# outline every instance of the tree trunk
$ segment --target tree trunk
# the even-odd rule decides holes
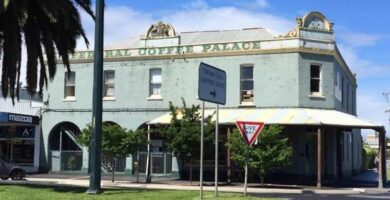
[[[115,159],[113,158],[111,159],[112,173],[112,182],[116,181],[115,180]]]
[[[192,169],[193,167],[191,163],[190,165],[190,185],[192,185],[192,171],[193,173]]]
[[[261,187],[264,187],[264,176],[262,176],[260,177],[261,181]]]

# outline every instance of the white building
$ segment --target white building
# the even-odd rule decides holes
[[[42,107],[43,106],[42,99],[36,95],[32,97],[28,94],[26,89],[21,89],[19,101],[15,100],[14,106],[10,97],[0,99],[0,157],[7,162],[14,163],[21,166],[28,172],[36,172],[39,170],[40,156],[40,138],[41,134],[40,123]]]

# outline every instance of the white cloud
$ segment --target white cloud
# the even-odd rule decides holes
[[[119,41],[123,41],[131,36],[135,36],[146,33],[147,30],[152,23],[155,23],[155,20],[153,19],[151,14],[139,12],[129,7],[121,6],[107,6],[105,12],[105,22],[104,27],[105,31],[104,38],[104,44],[111,44]],[[83,24],[91,44],[89,49],[93,49],[94,37],[94,33],[95,25],[93,20],[84,12],[80,15],[82,16]],[[81,39],[78,43],[78,49],[85,48],[85,46]]]
[[[385,114],[385,109],[390,105],[386,103],[385,97],[382,94],[383,91],[380,91],[380,89],[375,89],[371,90],[358,90],[357,98],[358,97],[357,103],[357,107],[358,115],[360,118],[369,120],[375,123],[383,124],[386,128],[386,130],[390,130],[389,123],[389,116]],[[365,133],[374,132],[371,130],[366,130]]]
[[[345,42],[348,46],[357,48],[367,46],[373,46],[378,43],[378,42],[384,38],[384,36],[373,34],[360,33],[348,31],[340,31],[339,37]]]
[[[163,20],[171,23],[178,32],[188,31],[209,30],[215,30],[238,29],[256,27],[265,27],[268,29],[281,33],[285,33],[294,27],[294,21],[263,12],[258,12],[250,11],[233,7],[219,7],[215,8],[209,8],[201,10],[195,9],[190,9],[174,12],[170,15],[163,17]]]
[[[342,55],[352,72],[357,74],[357,80],[366,79],[379,78],[390,77],[390,64],[386,65],[382,64],[376,64],[376,63],[366,59],[362,58],[362,56],[358,54],[357,50],[356,52],[356,47],[352,47],[347,45],[341,45],[343,44],[339,45],[338,46],[340,51]]]
[[[269,6],[269,2],[268,4],[267,0],[256,0],[256,4],[258,8],[265,8]]]
[[[197,0],[192,2],[184,9],[171,11],[164,16],[158,17],[153,17],[154,13],[139,12],[129,7],[121,6],[107,6],[105,13],[105,45],[126,41],[125,39],[143,34],[145,34],[150,25],[155,23],[161,20],[172,24],[177,32],[208,30],[224,30],[260,27],[264,27],[273,32],[284,34],[295,26],[293,20],[280,17],[264,12],[259,12],[233,7],[224,7],[210,8],[205,1]],[[91,44],[89,49],[93,49],[94,29],[94,22],[86,13],[82,12],[82,17],[84,26]],[[86,49],[84,44],[81,40],[78,44],[78,49]]]
[[[196,1],[191,1],[189,5],[190,6],[186,6],[187,9],[207,9],[208,7],[208,5],[206,1],[202,0],[194,0]]]

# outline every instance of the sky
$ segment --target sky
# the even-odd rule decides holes
[[[390,0],[271,0],[166,0],[162,1],[152,0],[133,0],[129,1],[117,0],[106,0],[105,23],[105,44],[114,44],[145,33],[150,25],[160,21],[171,23],[177,32],[205,30],[226,30],[259,27],[263,27],[280,34],[284,34],[296,27],[295,18],[299,16],[302,17],[310,11],[318,11],[324,14],[334,25],[337,45],[352,72],[357,74],[358,87],[357,94],[357,109],[359,117],[385,125],[389,133],[389,116],[383,111],[390,106],[383,94],[385,92],[390,92],[390,57],[389,53],[390,39]],[[82,13],[83,23],[92,46],[93,44],[94,23],[86,13]],[[79,49],[85,48],[80,41]]]

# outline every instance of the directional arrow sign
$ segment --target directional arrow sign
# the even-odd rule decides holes
[[[199,66],[199,74],[198,95],[199,99],[205,101],[224,105],[226,102],[226,75],[225,71],[204,63],[202,62]]]
[[[264,126],[264,123],[262,122],[252,122],[236,121],[236,125],[244,138],[244,139],[248,146],[251,146],[254,142],[258,135],[260,133]]]

